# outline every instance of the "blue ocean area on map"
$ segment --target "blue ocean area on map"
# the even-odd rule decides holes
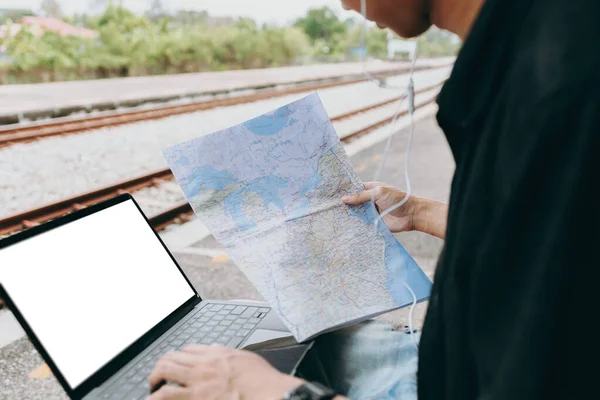
[[[287,125],[289,120],[293,125],[293,121],[288,118],[292,115],[292,113],[287,105],[278,109],[270,115],[263,115],[248,121],[244,123],[244,126],[252,132],[261,136],[267,136],[277,134]]]
[[[245,214],[242,208],[247,204],[243,196],[248,193],[254,193],[258,195],[262,198],[264,206],[266,212],[270,211],[271,204],[283,214],[286,208],[279,195],[279,189],[283,188],[287,186],[286,182],[282,179],[272,176],[268,176],[245,183],[243,187],[235,191],[225,198],[224,203],[225,212],[232,217],[238,227],[244,231],[254,232],[257,227],[256,222],[249,219]]]
[[[218,191],[222,190],[229,185],[237,183],[237,181],[230,172],[223,170],[218,170],[213,167],[208,165],[192,168],[190,175],[187,178],[187,184],[183,186],[184,193],[188,198],[192,198],[206,190],[214,190]],[[187,156],[182,158],[187,160]]]

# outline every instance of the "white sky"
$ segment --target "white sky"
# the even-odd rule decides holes
[[[241,16],[253,18],[259,22],[275,22],[279,24],[284,24],[304,14],[308,9],[313,7],[328,6],[335,10],[339,15],[346,17],[355,14],[342,9],[340,0],[162,0],[163,7],[169,10],[186,9],[205,10],[214,16],[231,16],[236,17]],[[103,8],[94,5],[102,2],[102,0],[58,0],[65,14],[92,12],[89,10],[99,10]],[[25,8],[37,11],[42,0],[0,0],[0,8]],[[152,2],[151,0],[123,0],[123,5],[135,12],[140,13],[146,11]]]

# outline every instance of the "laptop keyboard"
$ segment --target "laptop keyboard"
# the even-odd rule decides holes
[[[187,316],[170,332],[153,344],[150,351],[146,351],[142,357],[125,371],[120,373],[120,377],[98,397],[102,399],[136,400],[144,399],[149,395],[148,376],[161,356],[170,351],[179,350],[190,344],[210,344],[214,343],[233,348],[237,347],[269,312],[271,308],[209,303],[203,307]]]

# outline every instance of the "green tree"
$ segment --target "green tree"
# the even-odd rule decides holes
[[[322,7],[315,9],[310,9],[305,17],[300,18],[295,22],[295,26],[301,28],[309,37],[313,41],[320,39],[329,40],[345,33],[347,28],[345,24],[339,19],[335,12],[328,7]]]
[[[11,61],[0,66],[0,82],[31,82],[57,80],[188,72],[240,68],[257,68],[303,62],[311,53],[312,48],[308,37],[301,28],[260,25],[251,19],[212,18],[205,12],[183,12],[157,19],[137,15],[121,6],[119,1],[95,0],[107,5],[103,13],[99,15],[75,15],[65,21],[94,30],[98,35],[90,38],[75,36],[62,36],[53,32],[47,32],[40,36],[33,35],[28,28],[23,29],[14,37],[6,37],[3,41]]]
[[[42,0],[41,5],[40,3],[40,8],[45,16],[55,18],[60,18],[62,15],[62,11],[60,5],[57,0]]]
[[[207,11],[183,10],[178,10],[172,17],[173,22],[180,25],[203,25],[209,17]]]
[[[368,57],[385,58],[387,57],[387,41],[388,31],[374,27],[367,27],[365,34],[365,43]],[[354,49],[361,51],[361,47],[362,24],[354,24],[347,34],[344,38],[340,46],[347,50]]]
[[[457,54],[462,44],[460,40],[454,35],[435,27],[433,27],[418,38],[419,50],[420,55],[429,57],[452,56]]]
[[[161,0],[151,0],[150,6],[146,14],[151,20],[159,20],[166,17],[168,15],[165,11]]]

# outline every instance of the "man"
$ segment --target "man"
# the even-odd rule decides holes
[[[600,263],[596,254],[600,208],[592,201],[600,172],[600,2],[591,0],[369,0],[368,17],[406,37],[417,36],[433,24],[457,34],[465,41],[451,76],[440,93],[438,119],[457,162],[446,224],[445,206],[415,199],[386,223],[394,230],[423,229],[447,238],[440,260],[420,344],[418,383],[419,399],[499,399],[596,398],[598,341],[586,322],[599,314],[594,294]],[[181,353],[168,354],[150,376],[151,384],[165,379],[179,383],[185,387],[164,386],[153,399],[205,399],[210,398],[277,399],[304,382],[297,378],[280,375],[255,355],[216,347],[193,347]],[[403,194],[390,187],[371,183],[380,210],[402,198]],[[370,200],[370,193],[360,193],[343,201],[352,204]],[[344,0],[346,6],[359,10],[360,0]]]

